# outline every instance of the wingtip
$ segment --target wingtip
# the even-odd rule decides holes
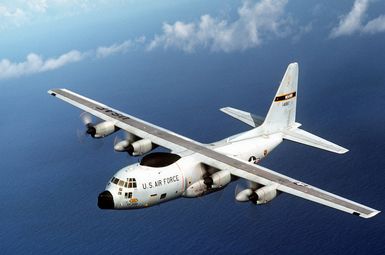
[[[349,150],[345,148],[342,148],[336,152],[340,154],[344,154],[348,152],[349,152]]]
[[[375,210],[369,214],[365,215],[361,214],[360,216],[362,216],[364,218],[371,218],[375,216],[381,212],[382,211]]]
[[[53,96],[56,96],[56,93],[52,90],[48,90],[47,93]]]
[[[55,95],[60,94],[60,91],[68,91],[67,89],[63,88],[54,88],[56,89],[51,89],[47,91],[47,93],[53,96],[57,96]]]

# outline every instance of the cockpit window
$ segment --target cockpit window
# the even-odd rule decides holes
[[[111,180],[111,183],[113,183],[123,187],[124,186],[126,188],[137,188],[137,186],[136,179],[134,178],[127,178],[128,181],[126,182],[117,178],[113,177]]]
[[[129,188],[136,188],[137,187],[136,180],[135,178],[129,178],[128,185]]]
[[[176,154],[160,152],[155,152],[157,153],[152,153],[147,155],[143,157],[140,163],[141,166],[156,167],[164,167],[172,164],[179,160],[181,158],[180,156]]]
[[[117,184],[118,184],[119,180],[120,179],[118,179],[114,177],[113,177],[111,181],[112,183]]]

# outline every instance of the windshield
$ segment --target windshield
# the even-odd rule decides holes
[[[136,179],[134,178],[127,178],[127,181],[124,181],[114,177],[113,176],[110,182],[122,187],[129,188],[137,188],[137,186]]]

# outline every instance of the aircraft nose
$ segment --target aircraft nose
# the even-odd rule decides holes
[[[101,209],[114,209],[114,203],[112,194],[108,191],[103,191],[103,192],[99,194],[98,199],[98,207]]]

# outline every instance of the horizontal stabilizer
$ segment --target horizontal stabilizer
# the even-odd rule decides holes
[[[291,128],[293,129],[288,129],[283,131],[282,133],[284,134],[283,138],[289,140],[299,143],[325,150],[336,153],[341,154],[345,153],[349,150],[347,149],[342,147],[310,133],[298,128]]]
[[[230,107],[225,107],[220,109],[223,112],[240,121],[243,122],[248,125],[255,128],[256,127],[260,126],[264,122],[264,118],[247,112],[243,111]]]

